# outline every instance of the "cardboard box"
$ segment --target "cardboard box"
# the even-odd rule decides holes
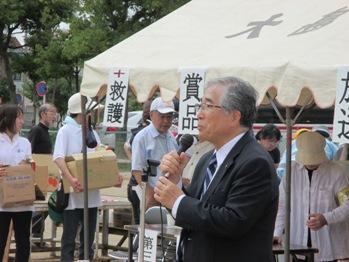
[[[47,166],[48,168],[47,189],[45,189],[49,192],[53,192],[57,187],[60,179],[60,173],[59,169],[55,163],[54,163],[52,155],[46,154],[33,154],[32,157],[36,164],[36,166]]]
[[[105,188],[114,186],[116,184],[117,176],[119,175],[116,155],[113,151],[109,150],[100,150],[102,151],[90,152],[87,155],[87,159],[88,188],[91,189]],[[66,158],[67,165],[72,175],[78,179],[82,186],[84,186],[83,179],[83,154],[75,154],[71,156]],[[64,176],[63,180],[64,190],[66,193],[74,191],[67,180]]]
[[[46,196],[48,189],[49,186],[48,181],[49,176],[48,175],[48,166],[43,166],[35,165],[35,169],[34,184],[36,184],[42,193]]]
[[[3,207],[8,207],[28,205],[32,204],[35,199],[34,180],[34,172],[30,165],[20,165],[18,166],[10,166],[6,168],[7,175],[1,178],[0,179],[0,205]]]

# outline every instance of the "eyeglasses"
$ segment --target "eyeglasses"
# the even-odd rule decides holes
[[[222,106],[214,105],[212,104],[203,103],[199,104],[196,104],[195,107],[196,112],[200,111],[199,110],[203,111],[212,110],[216,108],[218,109],[222,109]]]

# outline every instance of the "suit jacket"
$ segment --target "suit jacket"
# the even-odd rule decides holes
[[[278,184],[273,162],[269,154],[257,142],[250,130],[242,137],[229,153],[217,172],[208,189],[200,200],[207,166],[213,151],[208,152],[200,160],[195,170],[191,185],[185,190],[186,195],[181,201],[177,209],[176,224],[183,228],[181,236],[181,244],[184,248],[184,254],[179,250],[179,261],[193,262],[198,261],[202,262],[209,261],[266,262],[273,261],[272,254],[272,242],[274,226],[278,204]]]

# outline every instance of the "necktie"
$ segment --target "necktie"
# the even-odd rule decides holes
[[[209,164],[207,168],[204,183],[203,194],[205,193],[212,179],[217,167],[217,161],[216,156],[214,153],[211,157]]]

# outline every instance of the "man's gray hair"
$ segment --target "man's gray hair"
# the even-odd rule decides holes
[[[257,111],[256,104],[257,99],[258,95],[256,90],[247,82],[239,78],[235,77],[224,77],[222,78],[217,78],[207,82],[205,88],[209,88],[213,86],[221,86],[226,88],[224,93],[221,96],[220,106],[222,106],[223,110],[227,112],[238,111],[241,113],[240,125],[251,128],[255,119]]]
[[[46,104],[41,105],[38,111],[39,119],[42,119],[42,113],[45,113],[51,109],[55,109],[55,106],[54,105],[49,103],[44,103]]]

